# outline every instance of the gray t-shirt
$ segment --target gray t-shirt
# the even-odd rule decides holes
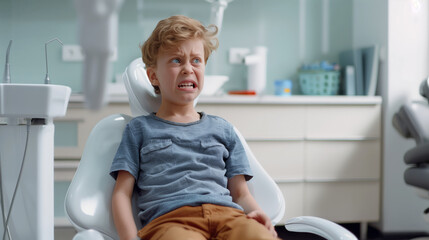
[[[237,175],[244,175],[248,181],[252,176],[250,166],[243,147],[231,124],[219,117],[201,113],[201,119],[195,122],[187,123],[179,123],[167,121],[159,118],[154,114],[134,118],[129,122],[124,131],[121,143],[111,166],[110,174],[116,179],[118,170],[126,170],[135,177],[138,195],[139,216],[144,226],[157,217],[183,206],[198,206],[207,203],[242,209],[239,205],[233,202],[227,187],[227,179]]]

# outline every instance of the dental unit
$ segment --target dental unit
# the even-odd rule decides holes
[[[71,91],[70,87],[51,84],[17,84],[11,83],[9,57],[12,41],[10,41],[7,52],[3,83],[0,83],[0,195],[1,214],[0,235],[2,240],[25,239],[52,240],[54,236],[54,197],[53,193],[54,183],[53,155],[54,147],[54,129],[53,118],[65,115]],[[48,71],[47,52],[47,44],[54,41],[62,42],[58,39],[53,39],[45,43],[46,70],[45,83],[50,83]]]

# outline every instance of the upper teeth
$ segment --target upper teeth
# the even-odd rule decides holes
[[[195,85],[192,83],[187,83],[185,84],[180,84],[179,87],[180,88],[192,87]]]

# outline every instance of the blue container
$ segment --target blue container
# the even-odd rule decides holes
[[[290,80],[276,80],[275,83],[275,95],[282,96],[291,96],[292,94],[292,81]]]
[[[320,70],[316,71],[299,71],[299,81],[302,92],[305,95],[337,95],[339,90],[339,83],[340,85],[339,75],[340,75],[338,71],[324,71]]]

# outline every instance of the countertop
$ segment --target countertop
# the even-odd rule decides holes
[[[223,95],[217,96],[200,96],[198,102],[201,104],[292,104],[296,105],[303,104],[317,104],[324,105],[328,104],[341,105],[370,105],[381,104],[382,100],[381,96],[316,96],[298,95],[285,97],[281,96],[268,95],[258,96]],[[109,102],[114,103],[124,103],[128,102],[128,95],[111,95],[109,98]],[[82,103],[84,99],[83,95],[79,94],[72,94],[70,98],[70,103]]]

